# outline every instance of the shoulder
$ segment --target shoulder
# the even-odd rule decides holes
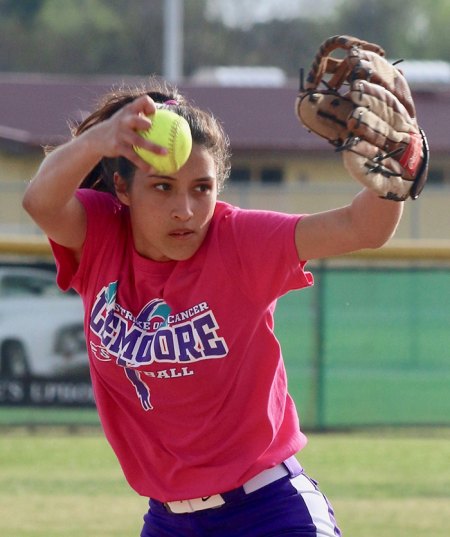
[[[267,210],[253,209],[244,209],[221,201],[217,203],[214,219],[220,229],[233,229],[242,233],[256,233],[260,236],[267,233],[270,235],[287,231],[292,231],[302,215],[298,214],[291,214]]]
[[[215,218],[215,238],[213,244],[221,257],[222,266],[227,269],[231,280],[235,282],[248,297],[267,304],[292,289],[297,289],[311,285],[311,279],[304,271],[298,256],[295,241],[295,228],[302,215],[263,210],[243,209],[221,202],[217,207]]]
[[[87,218],[87,235],[94,232],[97,234],[103,228],[107,231],[115,225],[123,225],[123,219],[127,217],[128,213],[128,208],[122,204],[115,196],[109,193],[101,192],[89,189],[79,189],[76,193],[77,200],[83,205],[86,212]]]
[[[91,189],[80,189],[75,193],[76,197],[88,211],[89,210],[94,207],[98,209],[102,209],[106,211],[114,212],[118,212],[123,207],[119,201],[116,197],[109,193],[96,191]]]

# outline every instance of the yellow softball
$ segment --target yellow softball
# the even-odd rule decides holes
[[[178,171],[187,161],[191,152],[192,146],[192,136],[188,122],[182,117],[170,110],[161,108],[148,118],[152,121],[152,125],[147,131],[138,131],[142,137],[154,143],[167,149],[167,155],[157,155],[138,146],[134,146],[135,152],[158,172],[164,174],[172,174]]]

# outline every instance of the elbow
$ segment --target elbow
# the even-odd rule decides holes
[[[379,231],[368,236],[366,235],[364,248],[373,249],[377,249],[383,247],[395,234],[396,228],[392,230],[392,229],[384,231]]]
[[[34,188],[33,183],[30,183],[26,189],[24,194],[22,198],[22,207],[25,212],[39,225],[40,221],[49,214],[50,208],[47,198],[44,196],[42,196],[42,190]]]
[[[27,188],[22,199],[22,207],[26,212],[30,214],[30,212],[32,209],[32,197],[29,192]]]
[[[380,238],[375,238],[367,243],[364,248],[373,249],[378,249],[382,247],[387,243],[390,238],[391,237],[384,238],[378,237]]]
[[[22,201],[22,208],[32,217],[38,212],[36,196],[34,196],[32,191],[33,189],[29,185],[26,190],[23,196]]]

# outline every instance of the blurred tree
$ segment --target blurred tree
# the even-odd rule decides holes
[[[245,57],[248,64],[267,65],[272,65],[280,67],[290,76],[297,76],[299,66],[305,67],[310,63],[318,45],[329,35],[323,22],[306,19],[275,20],[255,25],[250,32],[241,31],[242,35],[242,50],[246,52]]]
[[[298,66],[308,67],[315,50],[324,39],[333,34],[349,34],[382,44],[390,58],[449,59],[450,41],[450,0],[334,0],[335,9],[326,12],[326,16],[312,15],[310,10],[302,17],[286,18],[286,4],[274,18],[261,17],[259,22],[252,22],[250,8],[255,0],[233,0],[233,6],[240,6],[244,24],[229,26],[210,10],[220,0],[190,0],[184,2],[184,74],[189,75],[201,66],[228,65],[272,65],[280,67],[290,76],[297,76]],[[18,71],[98,74],[102,73],[144,75],[162,72],[163,14],[164,0],[20,0],[0,0],[0,71]],[[298,0],[290,0],[289,4],[291,12]],[[268,7],[269,0],[261,0],[262,4]],[[323,7],[328,0],[320,0]],[[275,0],[269,1],[273,8]]]
[[[109,72],[114,69],[114,53],[116,46],[116,37],[121,28],[121,21],[117,13],[104,0],[57,0],[47,0],[37,18],[34,30],[34,38],[37,46],[34,55],[33,64],[40,71],[67,73],[86,73]]]
[[[214,65],[223,65],[229,49],[229,45],[233,38],[233,34],[219,21],[215,20],[211,20],[207,18],[207,0],[191,0],[187,4],[185,1],[184,20],[184,73],[188,75],[192,74],[198,67]]]
[[[3,17],[10,17],[15,18],[25,25],[31,24],[40,10],[45,0],[0,0],[0,12]]]
[[[276,0],[260,0],[256,2],[253,0],[208,0],[207,4],[208,14],[213,18],[221,21],[231,27],[248,29],[256,24],[261,23],[274,18],[281,19],[295,18],[299,16],[302,2],[298,0],[283,0],[283,3]],[[322,2],[320,0],[315,1]]]
[[[296,77],[300,66],[310,62],[314,50],[327,35],[325,19],[314,20],[297,18],[284,20],[278,19],[273,19],[263,22],[256,23],[249,27],[245,24],[241,25],[227,26],[216,16],[208,18],[208,12],[205,8],[206,0],[190,0],[188,9],[185,15],[186,19],[185,42],[186,47],[185,58],[185,73],[189,75],[200,67],[207,66],[222,65],[265,66],[269,65],[281,67],[288,75]],[[203,17],[202,31],[197,30]],[[196,10],[191,9],[196,3]]]
[[[115,37],[113,70],[110,63],[109,72],[144,75],[151,74],[160,74],[162,70],[163,16],[163,6],[164,0],[154,0],[150,2],[145,0],[111,0],[106,3],[118,16],[120,26]]]
[[[450,59],[450,2],[447,0],[422,0],[419,4],[420,10],[420,17],[416,29],[416,37],[414,49],[414,54],[416,58],[438,58],[449,61]]]
[[[414,46],[414,42],[417,37],[414,29],[418,26],[420,12],[418,6],[422,0],[341,0],[336,10],[335,29],[334,34],[347,34],[354,35],[368,41],[377,43],[386,49],[388,57],[411,57],[411,51]]]

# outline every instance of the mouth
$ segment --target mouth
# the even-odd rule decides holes
[[[175,239],[180,239],[180,240],[189,238],[194,235],[194,231],[193,231],[189,229],[176,229],[178,230],[174,230],[169,233],[169,236]]]

